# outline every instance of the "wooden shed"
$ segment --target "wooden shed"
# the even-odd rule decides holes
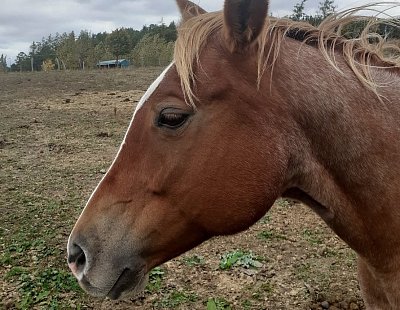
[[[127,68],[129,65],[130,64],[128,60],[124,59],[119,59],[118,61],[116,60],[98,61],[97,66],[99,68],[117,68],[115,67],[122,68]]]

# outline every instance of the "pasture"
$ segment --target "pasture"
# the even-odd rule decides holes
[[[83,72],[16,73],[0,75],[0,306],[4,309],[351,309],[364,309],[357,282],[355,256],[351,250],[328,229],[322,221],[305,206],[282,200],[278,201],[269,213],[249,230],[235,236],[215,238],[180,257],[157,268],[152,272],[145,292],[137,298],[119,301],[99,300],[84,294],[69,271],[66,262],[66,244],[68,236],[88,197],[111,163],[119,147],[137,102],[153,79],[161,72],[161,68],[87,71]]]

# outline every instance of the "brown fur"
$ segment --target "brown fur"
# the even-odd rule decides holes
[[[328,31],[327,23],[319,31],[307,25],[269,19],[259,37],[237,46],[232,53],[232,42],[245,35],[247,27],[236,28],[231,23],[235,18],[215,13],[206,13],[184,21],[180,28],[175,57],[176,61],[143,106],[136,112],[118,156],[90,199],[71,233],[68,247],[70,267],[86,290],[95,295],[116,298],[123,293],[140,289],[144,283],[144,275],[152,268],[190,249],[213,236],[236,233],[247,228],[263,216],[280,196],[293,198],[308,204],[358,254],[360,286],[368,309],[400,309],[400,118],[400,72],[396,61],[360,41],[348,41]],[[190,117],[181,127],[173,129],[159,125],[160,114],[170,110]],[[291,29],[306,30],[313,41],[306,44],[285,35]],[[182,0],[180,6],[193,12],[201,12],[193,3]],[[263,25],[264,16],[254,15],[253,25]],[[224,10],[225,14],[238,14],[234,7]]]
[[[360,16],[354,15],[363,10],[370,8],[368,5],[328,16],[318,27],[302,22],[297,22],[287,19],[267,18],[261,35],[257,36],[258,62],[258,76],[257,80],[258,86],[268,66],[272,74],[275,62],[279,54],[282,43],[290,32],[303,32],[307,34],[304,43],[315,42],[324,58],[337,70],[341,72],[335,60],[335,54],[338,49],[342,50],[344,58],[358,79],[368,88],[372,90],[378,95],[377,90],[378,86],[370,72],[370,68],[374,65],[381,65],[389,68],[400,67],[400,58],[395,56],[396,52],[400,52],[399,46],[386,41],[387,39],[371,31],[374,27],[385,22],[384,20],[378,20],[374,17]],[[190,104],[194,105],[195,96],[192,87],[195,83],[194,65],[198,63],[202,49],[214,34],[222,29],[224,20],[222,12],[213,12],[188,19],[184,19],[178,30],[179,34],[175,49],[175,61],[185,94]],[[364,21],[368,24],[358,39],[346,39],[341,33],[345,26],[356,21],[360,22]],[[242,47],[244,39],[238,38],[239,35],[233,36],[232,30],[228,29],[227,36],[234,38],[228,42],[229,50],[235,50],[237,45]],[[369,42],[373,37],[375,44]],[[237,7],[237,2],[230,6]],[[251,36],[249,33],[243,36]],[[259,27],[264,24],[260,22]]]

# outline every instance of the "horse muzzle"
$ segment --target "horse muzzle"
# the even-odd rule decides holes
[[[121,250],[116,249],[108,251],[105,249],[100,250],[90,249],[86,246],[84,242],[79,243],[70,238],[68,245],[68,265],[74,275],[77,279],[81,287],[89,294],[96,297],[107,297],[111,299],[117,299],[122,296],[135,295],[141,292],[144,288],[147,282],[146,265],[144,261],[125,247]]]

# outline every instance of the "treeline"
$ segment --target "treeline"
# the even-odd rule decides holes
[[[33,42],[29,49],[29,53],[20,52],[16,58],[14,63],[11,67],[11,71],[19,71],[64,70],[94,68],[98,62],[102,60],[121,59],[128,59],[136,65],[147,66],[165,65],[171,61],[173,52],[173,48],[177,33],[175,23],[173,22],[168,25],[164,24],[152,24],[148,26],[143,26],[142,30],[135,30],[131,28],[119,28],[110,33],[105,32],[101,33],[93,34],[83,29],[77,36],[74,32],[51,35],[39,42]]]
[[[302,0],[296,4],[293,9],[293,13],[288,17],[297,21],[304,21],[309,23],[315,26],[317,26],[327,17],[335,12],[337,7],[334,0],[325,0],[319,3],[318,9],[315,15],[308,15],[305,13],[306,5],[307,0]],[[385,22],[379,23],[371,30],[380,35],[389,39],[400,39],[400,18],[395,18],[391,20],[385,20]],[[357,21],[345,26],[342,30],[342,35],[348,38],[355,38],[359,37],[367,25],[367,22],[363,21]]]
[[[174,44],[177,35],[176,26],[173,22],[168,25],[162,23],[145,26],[140,30],[135,30],[131,28],[119,28],[110,33],[105,32],[94,34],[86,30],[82,31],[77,35],[73,32],[53,35],[31,44],[29,53],[20,52],[11,68],[7,67],[6,56],[0,55],[0,72],[9,70],[16,71],[24,71],[73,70],[89,68],[94,68],[100,60],[127,59],[135,66],[162,66],[167,64],[172,60]],[[326,17],[335,12],[336,8],[335,0],[325,0],[319,3],[318,11],[313,15],[307,15],[305,12],[307,0],[301,0],[294,7],[291,15],[287,17],[297,21],[305,21],[315,25],[320,24]],[[397,26],[383,25],[377,26],[374,31],[386,37],[400,39],[400,19],[392,20]],[[359,36],[366,25],[361,22],[356,22],[346,26],[344,35],[350,38]]]

